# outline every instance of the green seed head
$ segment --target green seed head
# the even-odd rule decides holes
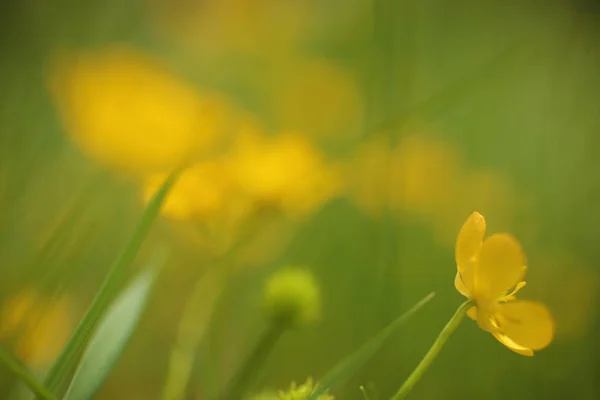
[[[267,282],[265,287],[263,307],[268,317],[276,323],[285,325],[291,327],[298,327],[305,326],[318,320],[320,313],[320,295],[318,286],[311,272],[305,269],[297,267],[286,267],[274,273]]]

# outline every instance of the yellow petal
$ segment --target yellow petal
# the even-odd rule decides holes
[[[482,305],[478,305],[478,307],[475,313],[471,313],[477,318],[475,320],[480,328],[485,331],[492,333],[498,331],[498,327],[494,323],[492,318],[492,314],[490,312],[488,307]]]
[[[520,245],[517,240],[510,235],[506,234],[495,234],[486,239],[481,248],[477,265],[474,274],[474,292],[476,292],[476,296],[480,296],[486,299],[492,299],[500,297],[520,282],[524,276],[525,272],[525,258]]]
[[[505,335],[501,333],[493,332],[494,337],[504,345],[513,351],[519,354],[526,356],[533,356],[533,351],[529,348],[524,347],[519,345],[513,341]]]
[[[497,305],[498,320],[502,333],[520,346],[535,350],[539,350],[548,346],[553,339],[555,330],[554,320],[550,312],[546,306],[539,302],[527,301],[513,301],[515,302],[502,303]]]
[[[454,283],[457,290],[460,293],[467,298],[470,297],[470,293],[468,288],[467,288],[463,282],[463,281],[459,272],[457,272]]]
[[[474,306],[469,309],[468,309],[466,313],[469,318],[473,320],[477,321],[477,308]]]
[[[480,214],[474,211],[469,217],[462,227],[457,238],[455,255],[458,271],[463,273],[480,250],[486,229],[486,223],[484,217]]]

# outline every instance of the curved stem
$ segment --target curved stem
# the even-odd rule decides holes
[[[2,348],[0,348],[0,361],[8,367],[13,373],[17,377],[39,398],[46,400],[58,400],[43,384],[39,382],[31,372],[20,362],[12,356],[9,352]]]
[[[242,367],[234,377],[231,383],[230,388],[220,400],[237,400],[241,398],[252,383],[260,369],[262,367],[281,336],[285,330],[285,326],[280,324],[273,324],[265,331],[250,354],[249,358],[245,362]]]
[[[404,399],[424,374],[441,350],[446,341],[457,328],[464,317],[468,309],[474,305],[470,300],[463,303],[457,310],[453,316],[443,329],[430,349],[418,365],[393,397],[391,400],[399,400]]]

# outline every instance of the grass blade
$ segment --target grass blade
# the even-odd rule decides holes
[[[136,327],[146,304],[159,268],[156,267],[163,264],[165,260],[165,254],[161,252],[153,261],[156,265],[143,272],[115,301],[91,338],[64,398],[66,400],[88,400],[92,398],[108,376],[121,355]]]
[[[58,394],[66,377],[75,366],[79,355],[88,340],[91,333],[95,328],[123,281],[130,266],[133,262],[154,221],[158,215],[162,205],[170,189],[176,180],[179,171],[175,170],[164,182],[147,206],[141,218],[128,243],[112,267],[109,273],[85,314],[73,333],[70,339],[49,372],[44,383],[51,392]]]
[[[188,386],[193,367],[200,343],[205,337],[217,302],[225,286],[225,280],[222,272],[213,268],[206,273],[196,284],[192,294],[186,305],[182,318],[179,323],[177,338],[171,350],[167,378],[163,389],[162,400],[177,400],[185,398],[185,391]]]
[[[4,348],[0,348],[0,362],[4,364],[23,383],[34,393],[40,398],[46,400],[58,400],[41,382],[39,382],[30,370]]]
[[[308,400],[315,400],[328,389],[333,389],[342,385],[368,361],[380,348],[393,331],[403,324],[435,296],[432,292],[391,323],[357,350],[339,363],[334,368],[328,372],[308,398]]]
[[[360,387],[359,385],[359,390],[361,391],[364,400],[370,400],[370,399],[367,392],[366,391],[365,387],[361,385]]]

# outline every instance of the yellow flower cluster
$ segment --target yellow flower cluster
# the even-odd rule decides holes
[[[197,163],[185,170],[171,191],[163,210],[164,214],[175,219],[213,221],[220,224],[234,224],[263,209],[272,209],[279,210],[293,217],[300,217],[309,213],[336,193],[340,181],[335,168],[328,165],[323,157],[304,135],[290,132],[271,136],[264,135],[253,129],[241,131],[229,152],[209,160]],[[164,175],[150,176],[146,188],[146,198],[149,199],[164,179]]]
[[[471,171],[463,166],[460,153],[449,143],[438,140],[424,134],[405,135],[394,147],[389,144],[386,135],[375,135],[358,148],[353,164],[350,166],[348,188],[350,197],[359,207],[372,215],[378,215],[386,205],[395,213],[400,215],[407,214],[422,218],[433,226],[437,239],[446,244],[454,243],[456,225],[460,226],[464,215],[474,209],[478,209],[501,220],[510,222],[514,215],[514,193],[511,185],[502,175],[489,171]]]
[[[526,300],[517,300],[516,293],[526,284],[523,280],[526,269],[526,261],[521,247],[517,240],[509,234],[501,233],[492,235],[484,240],[486,229],[486,222],[482,215],[474,211],[464,224],[457,238],[456,251],[457,274],[455,280],[455,287],[463,295],[473,301],[474,305],[467,311],[467,315],[478,323],[480,328],[490,333],[505,346],[517,353],[528,356],[533,355],[534,351],[548,347],[554,336],[554,320],[546,306],[537,302]]]
[[[149,56],[125,47],[112,47],[101,51],[63,55],[58,58],[51,72],[50,80],[53,97],[68,133],[81,148],[95,159],[110,167],[136,174],[169,170],[185,161],[195,158],[222,137],[226,129],[227,106],[223,100],[213,94],[202,96],[172,74],[156,60]]]
[[[163,208],[163,214],[175,220],[199,222],[210,230],[237,231],[241,223],[265,209],[276,210],[293,218],[300,218],[309,214],[338,191],[340,179],[337,167],[332,166],[302,131],[298,129],[268,132],[222,97],[208,93],[200,94],[155,59],[132,49],[118,46],[99,51],[64,56],[56,63],[51,75],[51,89],[60,115],[68,132],[75,143],[92,158],[108,167],[137,177],[144,185],[144,196],[147,202],[172,170],[182,164],[187,167],[170,193]],[[297,128],[311,127],[300,124],[279,124]],[[310,103],[311,99],[303,96],[300,105]]]

